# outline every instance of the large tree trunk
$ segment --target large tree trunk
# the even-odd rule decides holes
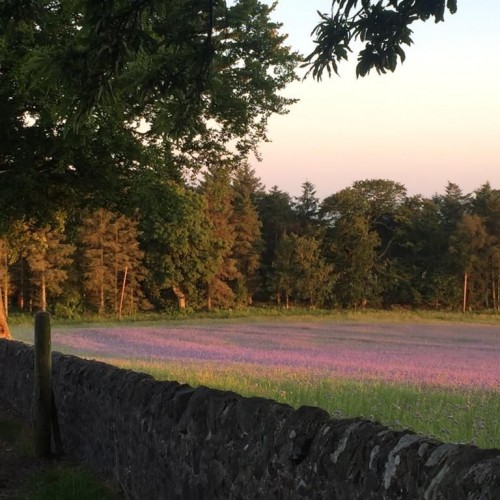
[[[464,273],[463,282],[463,298],[462,311],[465,315],[467,308],[467,284],[468,276],[467,272]]]
[[[18,303],[18,308],[22,311],[24,311],[25,303],[25,298],[24,287],[25,289],[24,280],[24,258],[22,258],[20,262],[20,286],[17,303]]]
[[[46,288],[45,273],[42,274],[41,289],[41,310],[46,312],[47,308],[46,293]]]
[[[496,291],[496,310],[499,311],[500,311],[500,271],[497,276]]]
[[[5,312],[3,300],[0,300],[0,338],[5,338],[10,339],[12,338],[8,324],[7,319]],[[1,288],[0,290],[0,297],[1,295]]]
[[[128,270],[128,266],[126,266],[124,270],[124,273],[122,283],[120,298],[118,309],[118,318],[121,319],[122,317],[122,312],[125,293],[126,283]]]
[[[182,290],[177,286],[173,286],[172,288],[174,293],[176,296],[178,302],[178,306],[180,310],[182,310],[186,308],[186,296]]]
[[[4,312],[6,317],[8,317],[8,304],[9,286],[9,282],[8,263],[7,252],[5,255],[4,269],[5,267],[4,286],[4,293],[2,298],[4,303]],[[0,292],[0,296],[2,295]]]
[[[104,286],[104,255],[103,244],[101,240],[100,257],[101,261],[100,262],[101,267],[100,268],[100,277],[99,302],[99,314],[104,314],[105,307]]]
[[[500,296],[499,298],[500,290],[500,274],[499,272],[498,277],[495,276],[495,272],[493,269],[491,277],[492,295],[492,302],[493,310],[495,311],[499,311],[500,309]]]
[[[207,303],[206,301],[207,309],[208,311],[212,310],[212,298],[211,294],[212,292],[211,287],[211,283],[207,283]]]

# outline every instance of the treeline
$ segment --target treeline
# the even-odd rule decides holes
[[[464,194],[457,184],[448,183],[444,194],[431,197],[408,196],[404,185],[386,180],[363,180],[320,201],[311,182],[304,182],[301,195],[295,198],[275,187],[266,191],[248,165],[235,170],[221,167],[207,171],[195,188],[179,181],[135,182],[124,199],[109,207],[97,207],[81,212],[57,212],[51,220],[40,223],[33,219],[12,220],[0,238],[0,279],[4,309],[20,311],[48,309],[63,317],[87,313],[130,315],[146,310],[164,311],[173,307],[199,309],[239,307],[255,303],[316,308],[406,307],[500,311],[500,191],[486,183],[471,194]]]

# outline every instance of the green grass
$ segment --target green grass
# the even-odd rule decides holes
[[[118,498],[108,485],[97,479],[95,475],[87,469],[80,466],[69,465],[65,464],[59,464],[34,474],[26,480],[20,499],[25,500],[110,500],[114,500]]]
[[[10,444],[14,444],[17,440],[22,429],[22,426],[20,422],[16,420],[8,418],[9,419],[0,419],[0,440],[4,441]]]
[[[27,467],[22,477],[23,481],[19,491],[13,494],[16,500],[116,500],[120,497],[118,493],[118,487],[97,476],[91,471],[83,466],[68,462],[55,460],[39,462],[35,471]],[[33,459],[33,437],[32,430],[18,419],[0,416],[0,439],[8,443],[12,448],[10,461],[17,460],[20,467],[24,467]]]
[[[12,446],[16,454],[23,457],[28,457],[33,456],[33,432],[31,428],[23,423],[20,419],[10,416],[0,415],[0,439],[8,443]]]
[[[226,310],[202,311],[178,311],[174,310],[163,313],[142,313],[132,317],[125,317],[120,321],[113,315],[104,316],[88,315],[67,319],[53,316],[53,324],[58,325],[89,326],[129,324],[149,324],[153,322],[167,322],[188,321],[199,322],[205,320],[234,320],[257,321],[263,320],[316,321],[328,320],[333,321],[390,322],[432,322],[437,321],[500,324],[500,313],[489,312],[467,313],[427,310],[413,310],[409,309],[389,310],[375,310],[367,309],[355,311],[351,310],[335,310],[294,308],[289,310],[275,307],[256,307],[247,308],[238,308]],[[26,314],[13,314],[9,317],[9,321],[12,326],[33,324],[33,316]]]
[[[220,365],[213,363],[171,363],[165,364],[116,360],[107,360],[120,366],[151,374],[158,380],[174,380],[194,386],[204,385],[209,387],[233,391],[246,396],[261,396],[285,403],[295,407],[309,405],[321,407],[337,418],[362,417],[376,421],[395,429],[408,429],[446,442],[475,444],[484,448],[500,448],[500,393],[495,391],[455,389],[412,385],[404,385],[367,381],[356,381],[344,379],[329,379],[304,371],[300,372],[278,368],[267,368],[245,365]]]

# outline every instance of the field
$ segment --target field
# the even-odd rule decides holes
[[[246,395],[262,395],[296,406],[305,404],[323,407],[336,416],[361,416],[379,421],[395,428],[407,428],[451,442],[472,442],[484,447],[500,447],[500,329],[497,325],[441,322],[381,322],[335,321],[324,318],[231,320],[90,326],[54,326],[53,331],[53,349],[106,361],[149,373],[158,378],[233,390]],[[18,326],[13,329],[15,337],[29,341],[31,333],[27,327]]]

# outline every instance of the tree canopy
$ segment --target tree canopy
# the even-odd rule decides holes
[[[296,76],[294,70],[300,58],[285,43],[286,37],[270,16],[273,7],[256,0],[239,0],[229,5],[222,1],[143,0],[139,1],[5,0],[0,7],[0,124],[7,133],[0,148],[0,207],[15,211],[38,213],[36,209],[77,202],[114,205],[136,179],[137,173],[145,169],[161,169],[168,176],[190,168],[198,169],[215,159],[240,161],[266,139],[267,121],[271,115],[285,113],[294,100],[279,94]]]
[[[99,207],[107,204],[113,210],[144,168],[159,170],[178,179],[186,169],[203,167],[214,161],[242,160],[266,138],[267,121],[272,114],[283,114],[294,101],[280,93],[296,77],[295,69],[301,58],[287,46],[281,25],[270,18],[276,3],[268,5],[258,0],[190,0],[3,0],[0,4],[0,125],[5,132],[0,149],[0,207],[5,217],[16,214],[43,216],[68,204]],[[317,48],[304,60],[314,78],[321,79],[323,72],[338,72],[338,65],[360,41],[364,47],[359,53],[357,75],[364,76],[372,69],[382,72],[395,69],[398,60],[404,60],[403,45],[411,45],[411,24],[418,20],[443,21],[445,12],[456,12],[456,0],[333,0],[330,14],[323,14],[314,34]]]

